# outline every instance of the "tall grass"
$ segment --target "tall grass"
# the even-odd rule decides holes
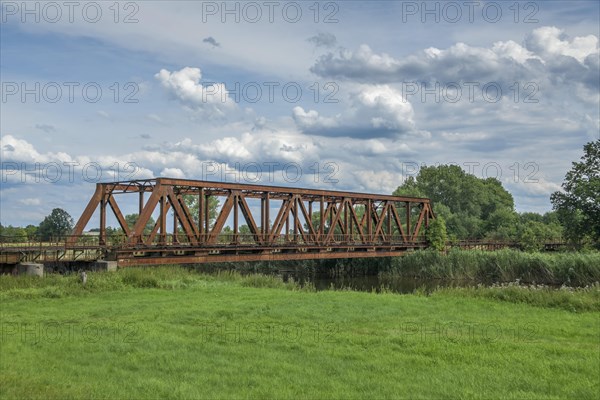
[[[563,287],[559,289],[554,289],[545,285],[524,285],[517,282],[513,282],[506,284],[499,284],[488,287],[481,285],[475,287],[449,288],[439,288],[432,293],[432,295],[458,295],[464,297],[483,298],[514,303],[521,303],[540,307],[551,308],[558,308],[573,312],[579,312],[600,311],[600,284],[596,283],[592,285],[581,288]]]
[[[540,283],[552,285],[584,286],[600,281],[600,253],[528,253],[512,250],[503,250],[491,252],[475,250],[451,250],[445,255],[435,251],[426,250],[414,252],[403,257],[395,258],[389,269],[383,272],[396,276],[411,277],[423,279],[455,279],[474,280],[486,282],[511,282],[517,280],[530,283]]]
[[[314,286],[309,283],[303,285],[294,281],[284,282],[281,277],[258,274],[244,276],[238,272],[232,271],[222,271],[212,274],[199,273],[191,269],[179,266],[163,266],[159,267],[141,267],[121,269],[117,272],[89,272],[85,287],[80,281],[78,276],[74,274],[68,275],[48,274],[43,278],[24,275],[20,276],[0,275],[0,300],[15,298],[58,298],[70,296],[80,296],[96,292],[113,291],[133,289],[162,289],[169,290],[213,286],[224,283],[232,283],[247,287],[278,288],[292,290],[314,291]]]
[[[489,283],[498,282],[511,282],[519,279],[524,282],[549,284],[553,285],[584,286],[600,280],[600,252],[580,253],[573,252],[549,253],[528,253],[515,250],[486,251],[452,249],[446,254],[428,250],[411,252],[402,257],[386,258],[322,259],[314,260],[226,263],[202,264],[198,269],[204,272],[216,272],[226,270],[233,270],[245,273],[273,274],[278,271],[291,271],[298,276],[358,277],[381,274],[412,278],[452,280],[471,280]]]

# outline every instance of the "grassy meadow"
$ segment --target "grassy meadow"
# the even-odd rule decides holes
[[[488,288],[441,289],[428,295],[420,291],[405,295],[348,291],[319,291],[263,275],[242,276],[232,272],[204,275],[177,266],[151,269],[127,269],[112,273],[89,273],[87,287],[82,287],[75,276],[49,275],[43,278],[0,276],[1,333],[0,364],[0,399],[29,398],[60,399],[91,398],[215,398],[425,398],[595,399],[600,389],[600,285],[577,289],[552,289],[542,286],[505,285]]]

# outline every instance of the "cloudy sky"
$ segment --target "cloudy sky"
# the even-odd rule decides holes
[[[36,224],[55,207],[63,207],[77,219],[94,190],[94,182],[165,176],[383,193],[390,193],[407,177],[416,174],[421,166],[454,163],[480,177],[498,177],[515,198],[517,211],[550,211],[549,194],[558,189],[571,163],[581,156],[583,144],[599,137],[599,3],[595,1],[461,2],[220,2],[160,1],[114,2],[1,2],[1,153],[0,223],[7,225]]]

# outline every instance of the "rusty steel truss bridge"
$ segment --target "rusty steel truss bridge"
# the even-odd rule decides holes
[[[435,217],[429,199],[349,192],[164,178],[96,184],[96,189],[70,236],[51,242],[8,246],[0,245],[0,263],[80,261],[110,260],[117,261],[119,266],[247,261],[400,256],[406,252],[425,247],[424,230]],[[126,201],[138,211],[138,219],[132,226],[128,225],[119,205]],[[94,236],[84,231],[97,211],[99,223]],[[116,220],[121,230],[107,229],[108,216]]]

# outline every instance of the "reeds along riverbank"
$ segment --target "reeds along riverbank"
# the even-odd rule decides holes
[[[519,281],[523,282],[553,285],[582,286],[589,285],[600,281],[600,253],[529,253],[512,250],[504,250],[489,252],[474,250],[453,250],[445,254],[433,251],[419,251],[394,259],[388,270],[382,272],[392,275],[425,279],[452,279],[471,280],[490,283]]]
[[[431,250],[417,251],[396,258],[334,259],[274,262],[239,263],[203,265],[198,268],[204,271],[216,271],[224,269],[231,269],[246,273],[251,272],[269,274],[279,271],[292,272],[297,274],[316,275],[336,277],[355,277],[380,274],[410,278],[452,280],[468,280],[490,284],[513,282],[518,280],[525,283],[533,283],[551,285],[584,286],[600,281],[600,252],[580,253],[576,252],[530,253],[514,250],[483,251],[479,250],[456,250],[443,253]]]
[[[261,274],[243,275],[235,271],[221,271],[211,274],[199,273],[191,269],[177,265],[156,267],[131,267],[114,272],[89,272],[87,285],[82,285],[77,274],[64,275],[56,274],[49,274],[44,277],[0,275],[0,300],[13,299],[58,298],[74,296],[85,296],[96,293],[128,290],[135,289],[163,289],[168,290],[200,288],[228,283],[233,283],[244,287],[273,288],[302,291],[314,291],[314,286],[309,282],[303,284],[293,281],[284,282],[280,277]]]
[[[115,272],[90,272],[87,284],[82,286],[76,274],[67,275],[49,274],[43,278],[28,276],[0,276],[0,301],[41,298],[54,299],[95,295],[101,295],[107,292],[118,292],[134,290],[157,289],[166,291],[191,289],[193,291],[232,285],[244,287],[279,289],[290,291],[315,292],[315,285],[310,281],[300,282],[290,279],[285,283],[281,277],[254,273],[244,274],[234,271],[219,271],[211,274],[201,273],[185,267],[175,265],[171,266],[128,268]],[[553,308],[560,308],[573,312],[600,311],[600,284],[596,283],[585,287],[575,288],[563,286],[558,289],[543,284],[527,285],[518,281],[505,284],[496,284],[489,286],[472,284],[467,287],[449,287],[442,285],[430,291],[418,288],[413,291],[412,295],[447,295],[457,297],[483,298],[515,303],[524,303],[540,307]],[[393,293],[389,288],[383,286],[375,292],[382,293]],[[351,286],[329,290],[353,291]]]
[[[209,274],[220,273],[222,277],[228,272],[238,272],[243,275],[250,274],[276,275],[283,274],[302,279],[313,276],[346,277],[377,276],[392,277],[465,281],[488,284],[515,282],[542,284],[556,286],[587,286],[600,281],[600,252],[580,253],[575,252],[553,253],[527,253],[516,250],[485,251],[477,250],[451,250],[445,254],[431,250],[411,252],[403,257],[387,258],[366,258],[263,262],[221,263],[188,265],[183,268]],[[119,277],[105,278],[98,282],[90,282],[90,290],[96,285],[104,285],[118,288],[122,285],[141,287],[156,287],[170,281],[175,286],[188,284],[189,276],[174,278],[183,271],[166,266],[155,271],[164,279],[156,281],[156,275],[150,276],[143,272],[135,272],[136,268],[127,268],[127,272]],[[0,287],[16,285],[51,286],[52,279],[58,279],[50,274],[44,278],[44,282],[20,280],[16,281],[0,278]],[[72,285],[79,286],[79,282],[74,275]],[[270,283],[266,286],[275,284],[265,277]]]

